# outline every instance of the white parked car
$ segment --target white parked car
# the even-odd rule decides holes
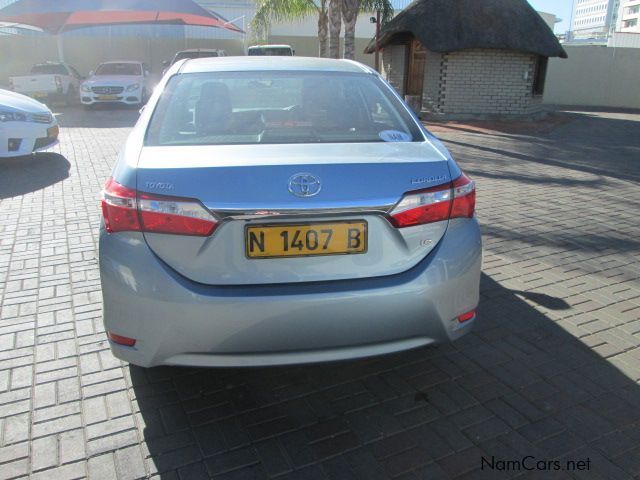
[[[247,51],[247,56],[295,56],[295,50],[289,45],[255,45],[249,47]]]
[[[224,50],[220,49],[194,48],[196,49],[190,49],[179,51],[176,53],[171,61],[166,61],[166,60],[162,62],[164,69],[163,67],[162,75],[164,75],[170,66],[181,60],[186,59],[205,58],[218,57],[222,57],[226,56],[226,52]]]
[[[27,96],[6,90],[0,90],[0,157],[8,157],[28,155],[34,152],[54,145],[58,141],[59,128],[55,117],[47,106]]]
[[[151,89],[149,81],[149,71],[144,63],[135,61],[113,61],[100,64],[87,80],[81,84],[80,98],[83,105],[89,107],[99,103],[122,103],[130,105],[144,105]]]
[[[82,78],[80,74],[71,66],[65,63],[53,62],[45,62],[47,63],[37,64],[32,67],[29,75],[25,76],[14,76],[9,78],[10,87],[13,91],[41,100],[63,100],[68,104],[77,101],[77,96]]]

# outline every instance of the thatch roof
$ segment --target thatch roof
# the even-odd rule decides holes
[[[532,53],[548,57],[567,57],[566,53],[549,27],[535,10],[524,0],[416,0],[382,28],[379,42],[380,48],[393,43],[400,43],[411,34],[428,49],[435,52],[449,52],[472,48],[503,49]],[[375,38],[365,48],[365,53],[373,53],[375,49]]]

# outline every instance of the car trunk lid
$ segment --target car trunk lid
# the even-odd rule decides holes
[[[139,192],[197,199],[221,221],[213,235],[206,237],[145,233],[147,244],[162,260],[185,277],[201,283],[219,285],[257,284],[350,279],[394,274],[411,268],[431,251],[445,232],[447,220],[397,230],[385,215],[406,192],[448,183],[451,179],[446,159],[428,143],[409,142],[401,143],[273,145],[246,145],[166,147],[144,147],[138,162],[137,188]],[[337,225],[342,222],[358,222],[366,228],[367,249],[353,254],[278,258],[249,258],[247,248],[248,228],[258,226],[293,226],[302,232],[309,226]],[[298,196],[291,191],[291,184],[299,174],[320,181],[319,192],[311,196]]]

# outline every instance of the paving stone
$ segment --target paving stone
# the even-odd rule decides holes
[[[116,473],[114,458],[113,454],[109,453],[107,454],[91,457],[88,462],[88,474],[91,479],[113,479]]]
[[[136,445],[134,446],[118,450],[115,453],[115,465],[118,479],[132,479],[143,478],[146,474],[143,459],[140,448]]]

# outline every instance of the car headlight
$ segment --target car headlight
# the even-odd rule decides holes
[[[88,85],[81,85],[81,90],[84,92],[91,92],[91,87]]]
[[[135,84],[129,85],[126,89],[126,91],[130,92],[135,90],[139,89],[140,85],[141,84],[137,83]]]
[[[27,115],[23,113],[8,111],[4,111],[0,110],[0,122],[21,121],[27,121]]]

